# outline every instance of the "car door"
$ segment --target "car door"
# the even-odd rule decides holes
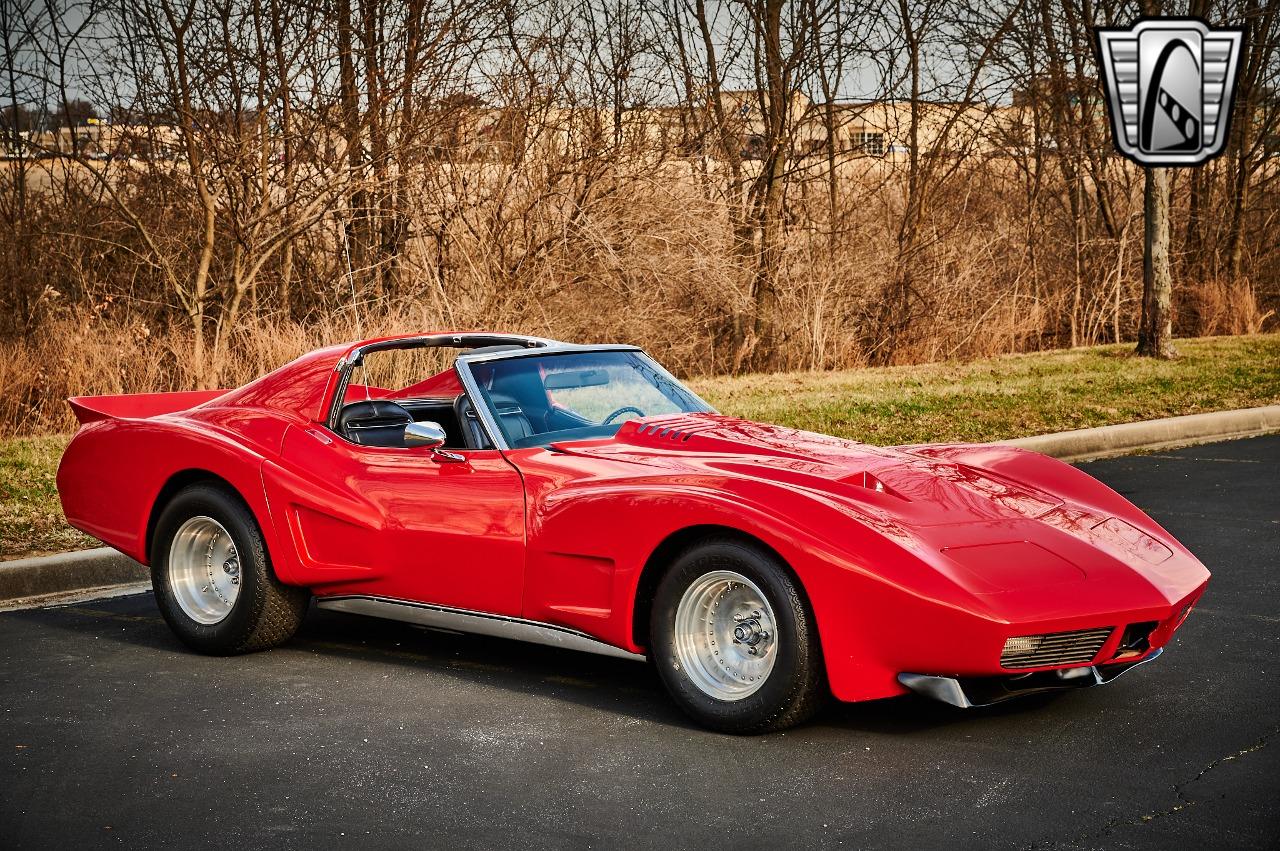
[[[519,616],[521,606],[524,566],[524,493],[520,474],[497,450],[451,450],[461,461],[441,461],[427,448],[385,448],[355,445],[322,427],[292,427],[285,436],[278,465],[269,462],[263,472],[268,495],[276,505],[297,548],[299,579],[321,592],[380,596],[490,613]]]

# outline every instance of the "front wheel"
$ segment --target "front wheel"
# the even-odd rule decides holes
[[[697,544],[677,558],[657,588],[650,627],[650,649],[659,674],[672,697],[685,712],[708,728],[734,733],[762,733],[788,728],[808,718],[820,706],[826,691],[820,645],[812,612],[790,575],[770,552],[736,539],[718,539]]]
[[[259,525],[239,497],[211,484],[197,484],[180,491],[169,503],[158,518],[152,555],[152,584],[163,618],[182,641],[197,651],[215,655],[230,655],[275,647],[294,635],[306,611],[310,595],[306,589],[284,585],[274,576]]]

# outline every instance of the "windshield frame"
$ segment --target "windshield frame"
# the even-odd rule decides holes
[[[453,348],[464,349],[497,345],[519,345],[534,350],[562,347],[566,344],[554,340],[524,335],[483,332],[449,333],[407,335],[373,339],[354,344],[338,359],[326,390],[327,397],[323,409],[323,424],[331,431],[337,432],[337,420],[345,401],[347,388],[356,370],[363,362],[365,355],[378,351],[407,350],[422,348]],[[461,370],[455,358],[453,368],[468,391]],[[464,350],[460,356],[467,356]]]
[[[662,377],[672,382],[684,393],[705,407],[707,413],[717,413],[716,409],[700,397],[639,347],[625,344],[599,345],[583,345],[563,344],[551,346],[499,352],[482,353],[474,355],[462,354],[455,360],[455,369],[462,384],[495,447],[503,451],[509,451],[514,448],[530,448],[511,446],[499,424],[487,393],[483,391],[471,368],[475,364],[531,357],[553,357],[565,355],[610,352],[631,352],[637,354]],[[563,441],[551,440],[546,443],[566,442],[596,438],[567,436]],[[542,447],[547,444],[534,444]]]

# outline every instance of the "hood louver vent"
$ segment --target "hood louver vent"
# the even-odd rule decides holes
[[[618,438],[624,442],[662,448],[671,448],[688,442],[697,435],[714,432],[723,425],[702,415],[674,415],[655,420],[635,420],[624,423],[618,434]]]
[[[680,426],[673,426],[660,423],[656,424],[643,425],[636,429],[635,434],[639,436],[647,435],[658,440],[687,441],[693,436],[694,432]]]

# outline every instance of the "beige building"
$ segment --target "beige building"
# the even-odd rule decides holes
[[[440,159],[479,161],[523,160],[540,152],[572,157],[615,147],[632,156],[719,158],[720,142],[706,128],[714,126],[715,112],[709,105],[693,112],[686,106],[654,106],[620,111],[555,106],[509,109],[488,107],[475,97],[454,98],[418,116],[425,124],[413,132],[429,135],[431,148]],[[864,157],[893,161],[907,158],[914,140],[923,156],[995,155],[1031,150],[1034,145],[1027,106],[920,102],[913,108],[911,101],[844,101],[828,104],[812,103],[804,94],[793,94],[789,112],[792,159],[826,157],[829,125],[836,137],[835,152],[843,158]],[[180,153],[179,129],[171,125],[111,125],[103,122],[27,136],[27,156],[78,153],[97,158],[169,159]],[[721,102],[728,129],[742,160],[763,159],[767,136],[759,93],[753,89],[722,92]],[[332,129],[318,135],[329,142],[309,151],[310,158],[327,159],[339,156],[340,139]],[[16,156],[11,136],[0,139],[0,155]]]

